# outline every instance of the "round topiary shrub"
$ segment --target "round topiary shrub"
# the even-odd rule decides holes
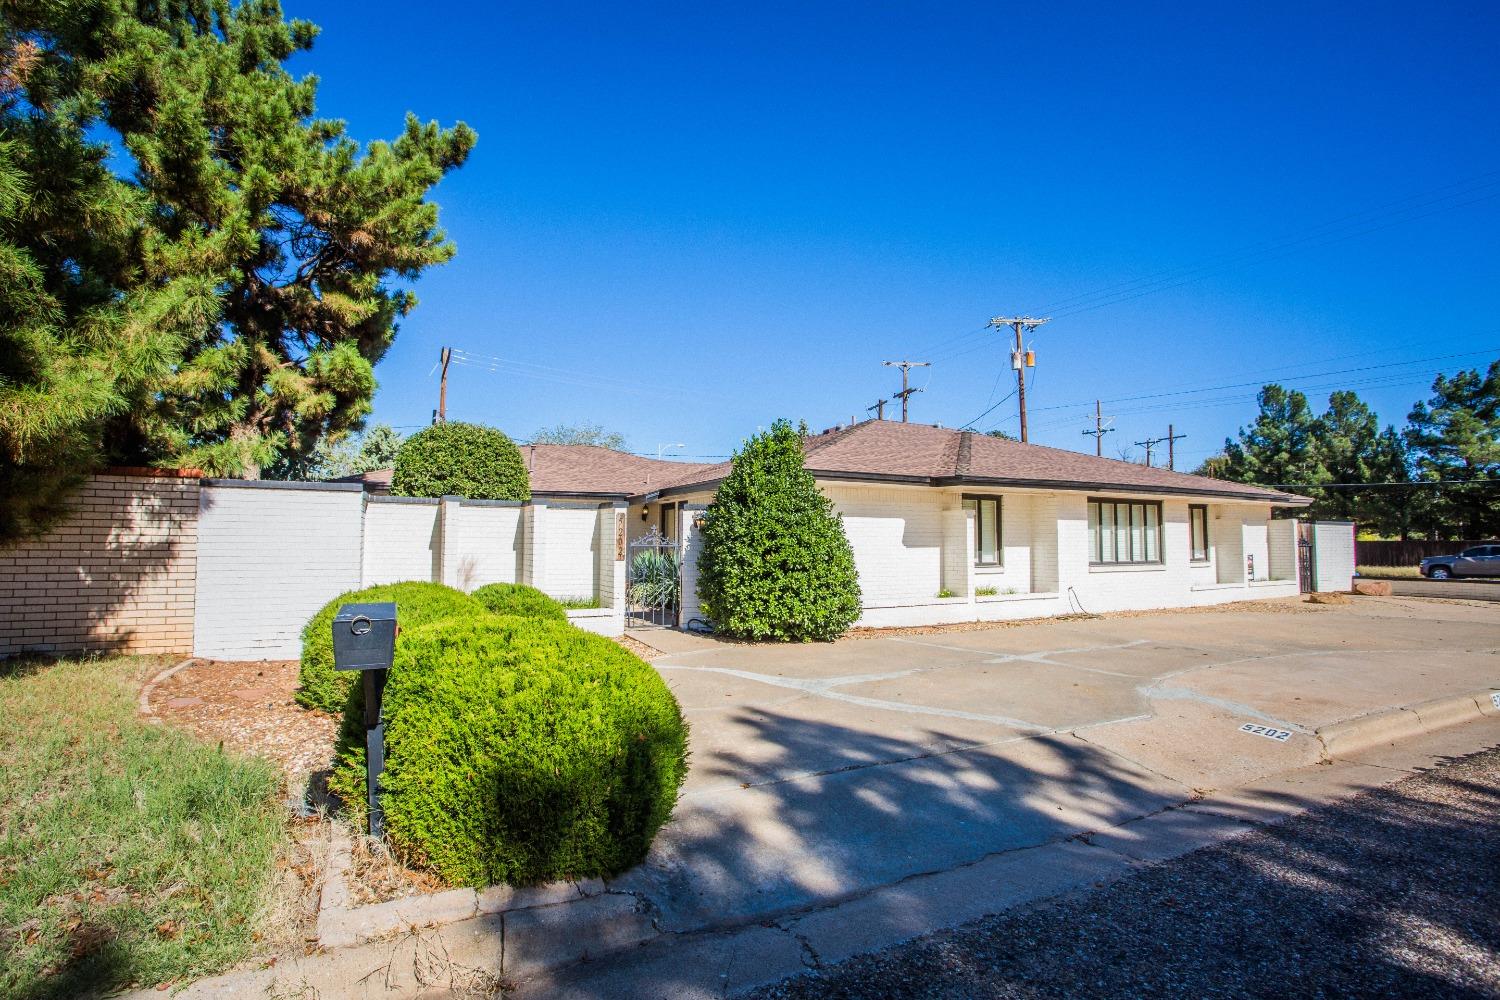
[[[525,884],[618,873],[640,862],[674,806],[686,771],[686,725],[673,695],[655,670],[613,641],[573,627],[535,619],[494,617],[481,621],[449,620],[404,633],[384,694],[386,753],[382,800],[388,839],[401,857],[455,885]],[[362,689],[356,687],[349,700],[331,786],[362,821],[365,801]]]
[[[503,432],[493,428],[461,422],[445,422],[428,427],[405,439],[396,453],[391,489],[392,495],[430,497],[450,495],[469,498],[523,501],[530,499],[529,477],[518,448]]]
[[[752,640],[827,640],[842,634],[860,616],[861,596],[852,549],[844,532],[842,521],[805,467],[802,436],[787,420],[779,420],[766,432],[750,439],[734,457],[732,467],[705,513],[697,592],[704,612],[724,634]]]
[[[395,601],[397,605],[398,621],[403,633],[396,639],[399,647],[407,630],[450,617],[485,617],[487,613],[483,605],[472,597],[445,585],[429,582],[411,581],[375,586],[343,594],[328,603],[309,622],[302,632],[302,653],[296,701],[305,707],[336,713],[343,711],[350,689],[356,686],[356,672],[339,672],[333,666],[332,622],[341,604]]]
[[[542,619],[565,623],[569,620],[562,604],[533,587],[522,584],[493,583],[473,591],[472,596],[493,614]]]

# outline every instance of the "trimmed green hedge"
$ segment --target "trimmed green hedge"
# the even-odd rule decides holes
[[[563,605],[536,588],[522,584],[493,583],[473,591],[472,596],[494,614],[543,619],[566,623],[568,619]]]
[[[703,610],[721,633],[750,640],[830,640],[845,632],[857,619],[861,610],[861,593],[852,550],[841,519],[806,468],[802,434],[786,420],[778,420],[769,430],[750,439],[734,457],[732,467],[705,513],[697,590]]]
[[[450,620],[405,632],[384,695],[386,767],[382,781],[387,836],[401,856],[455,885],[524,884],[618,873],[642,861],[656,832],[670,815],[686,772],[686,726],[674,697],[654,669],[611,640],[569,626],[531,618],[489,617],[481,620]],[[331,785],[361,822],[365,803],[362,688],[351,693]]]
[[[328,603],[309,622],[302,632],[302,653],[296,701],[305,707],[336,713],[342,712],[350,690],[355,687],[356,672],[339,672],[333,667],[332,622],[341,604],[394,601],[397,605],[398,621],[404,634],[397,641],[399,646],[404,639],[405,631],[443,619],[459,616],[481,617],[487,614],[485,607],[471,596],[441,584],[417,581],[409,581],[371,587],[343,594]]]
[[[405,439],[397,451],[390,493],[399,496],[434,497],[451,495],[468,498],[525,501],[530,499],[529,475],[518,449],[509,437],[495,428],[460,422],[447,422],[430,426]]]

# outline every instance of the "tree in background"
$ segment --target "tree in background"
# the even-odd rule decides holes
[[[1374,482],[1376,448],[1380,435],[1378,418],[1353,391],[1335,391],[1330,395],[1327,410],[1313,422],[1311,453],[1326,474],[1326,482],[1337,484],[1360,484]],[[1316,502],[1308,509],[1308,516],[1316,520],[1347,520],[1366,523],[1369,495],[1376,490],[1358,490],[1341,485],[1316,492]]]
[[[395,496],[437,497],[450,495],[468,498],[524,501],[530,499],[529,474],[518,449],[508,436],[495,428],[460,422],[445,422],[428,427],[404,439],[396,454],[391,490]]]
[[[986,432],[984,435],[1004,440],[1015,441],[1018,439],[1009,432],[999,428],[995,428]]]
[[[1409,415],[1405,437],[1418,480],[1471,484],[1427,489],[1433,494],[1429,516],[1435,530],[1445,529],[1472,540],[1500,534],[1500,361],[1495,362],[1483,373],[1476,369],[1460,371],[1451,377],[1440,375],[1433,381],[1431,398],[1416,403]]]
[[[380,469],[393,468],[398,450],[403,440],[402,435],[389,425],[381,423],[373,425],[366,430],[337,439],[324,437],[310,456],[300,456],[292,460],[283,459],[264,472],[265,478],[272,479],[314,481],[328,481]]]
[[[3,502],[0,540],[42,526],[83,471],[108,462],[202,468],[213,474],[252,477],[275,461],[310,456],[323,436],[347,434],[367,416],[375,383],[372,370],[416,301],[405,285],[454,254],[426,195],[445,173],[465,162],[476,137],[464,124],[445,130],[409,116],[401,137],[360,148],[338,122],[315,118],[316,78],[293,79],[282,63],[311,46],[318,30],[307,21],[285,21],[276,2],[139,5],[119,0],[64,4],[12,0],[0,22],[0,276],[0,443],[6,454]],[[109,171],[111,152],[134,163],[133,179]]]
[[[618,451],[625,451],[627,447],[625,437],[620,432],[606,431],[603,425],[585,423],[574,425],[560,424],[539,429],[531,436],[530,444],[589,445],[602,447]]]
[[[700,555],[698,592],[704,611],[724,634],[754,640],[829,640],[843,633],[860,615],[860,590],[851,547],[845,535],[841,519],[805,467],[803,435],[786,420],[778,420],[769,430],[750,439],[734,457],[732,466],[707,510]]]
[[[1276,486],[1305,487],[1327,481],[1328,474],[1318,457],[1315,441],[1317,422],[1304,394],[1298,391],[1289,391],[1276,384],[1268,384],[1258,393],[1259,413],[1250,427],[1240,429],[1237,439],[1225,440],[1222,478],[1240,482]]]

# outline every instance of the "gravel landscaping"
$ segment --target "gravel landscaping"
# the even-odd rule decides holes
[[[1492,749],[1394,785],[1135,873],[1096,891],[989,918],[795,979],[756,994],[759,1000],[859,998],[1212,997],[1277,996],[1348,997],[1500,997],[1500,751]]]

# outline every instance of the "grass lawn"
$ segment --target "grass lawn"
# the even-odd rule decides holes
[[[600,607],[597,597],[581,596],[567,597],[558,599],[560,604],[567,610],[596,609]]]
[[[1408,566],[1392,567],[1388,566],[1357,566],[1356,570],[1359,576],[1373,578],[1414,579],[1421,579],[1421,574],[1416,566]]]
[[[152,985],[220,970],[247,955],[266,917],[287,829],[277,795],[282,778],[270,762],[231,755],[169,726],[148,725],[137,716],[136,699],[143,681],[164,664],[158,659],[137,656],[0,664],[0,998],[80,997],[131,984]]]

